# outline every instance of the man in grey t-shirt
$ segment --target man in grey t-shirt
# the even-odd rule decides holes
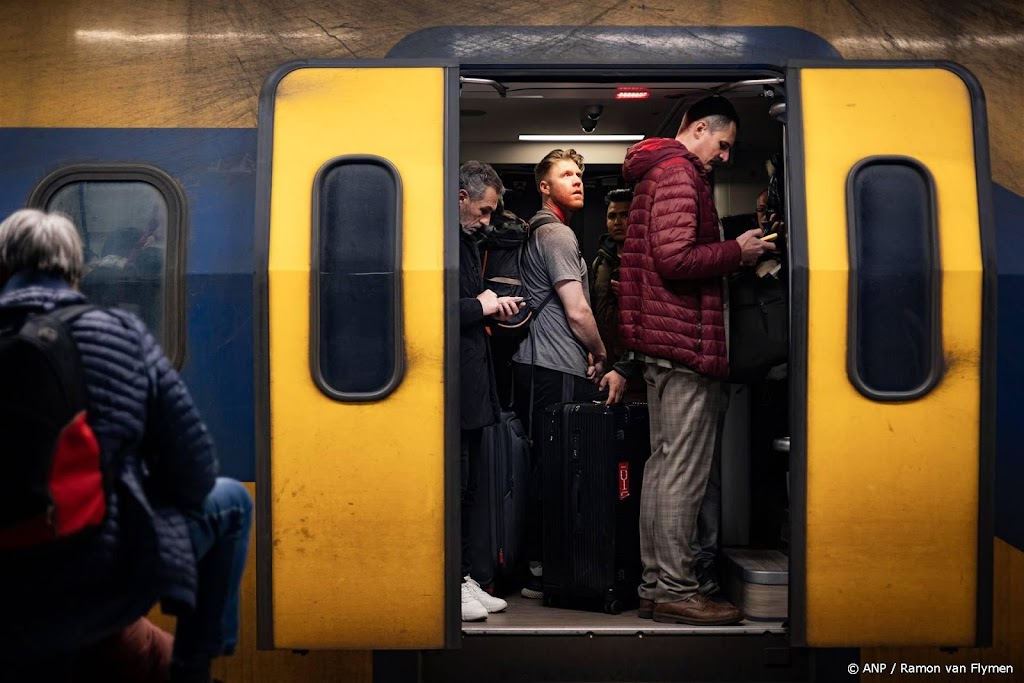
[[[589,400],[599,397],[596,384],[604,376],[607,362],[606,354],[589,301],[587,267],[581,256],[576,236],[567,224],[573,214],[583,208],[583,158],[573,150],[557,149],[549,153],[535,168],[535,178],[542,197],[542,208],[530,221],[532,232],[521,261],[521,274],[531,309],[536,312],[528,335],[513,358],[515,382],[514,410],[528,430],[536,411],[554,403]],[[541,561],[543,522],[539,486],[532,486],[534,495],[528,505],[525,534],[525,551],[530,562],[530,574],[522,591],[524,598],[543,598],[541,582],[542,568]],[[534,471],[539,473],[539,463],[534,450]]]
[[[588,372],[588,349],[574,334],[568,320],[565,307],[558,296],[551,296],[557,283],[566,282],[580,283],[584,299],[589,302],[590,296],[586,265],[581,257],[577,239],[573,231],[550,209],[541,209],[531,220],[532,235],[523,253],[521,264],[521,273],[531,309],[536,311],[547,298],[547,303],[533,320],[529,337],[521,344],[513,359],[516,363],[529,364],[585,378]]]

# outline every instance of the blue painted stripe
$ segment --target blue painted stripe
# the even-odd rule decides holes
[[[183,375],[217,443],[224,474],[246,481],[255,480],[253,408],[252,267],[256,133],[255,129],[0,129],[0,148],[5,150],[4,164],[0,165],[0,216],[21,208],[35,185],[50,172],[68,164],[94,162],[144,162],[161,168],[178,180],[187,195],[189,220],[188,261],[187,266],[188,338]],[[993,192],[998,249],[999,293],[997,424],[995,502],[997,536],[1024,551],[1024,459],[1020,455],[1024,441],[1024,422],[1017,413],[1024,402],[1024,356],[1018,353],[1024,329],[1024,199],[996,184]]]
[[[996,445],[995,466],[995,534],[1019,550],[1024,550],[1024,444],[1024,420],[1020,415],[1024,400],[1024,331],[1024,198],[997,184],[993,184],[994,221],[996,229],[998,276],[997,372]]]
[[[254,451],[252,294],[252,264],[255,185],[256,129],[0,129],[0,149],[4,149],[4,162],[0,166],[0,216],[23,207],[31,191],[48,173],[70,164],[108,162],[146,163],[162,169],[175,178],[184,190],[188,207],[188,258],[186,266],[187,344],[182,374],[217,444],[223,474],[247,481],[255,480]]]

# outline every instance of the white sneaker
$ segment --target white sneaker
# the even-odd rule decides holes
[[[507,602],[486,592],[480,586],[474,579],[467,575],[463,584],[463,588],[464,594],[468,591],[470,595],[483,605],[488,613],[494,613],[502,611],[507,608]]]
[[[486,620],[488,614],[487,610],[473,595],[468,589],[466,583],[462,584],[461,605],[461,617],[462,621],[479,621]]]

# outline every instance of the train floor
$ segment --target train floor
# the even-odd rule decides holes
[[[423,652],[416,666],[419,683],[479,683],[486,681],[505,683],[598,683],[614,681],[675,682],[808,681],[808,658],[789,647],[787,630],[782,621],[767,622],[748,620],[732,626],[697,626],[666,624],[639,618],[635,609],[615,615],[594,611],[545,606],[542,601],[523,598],[516,594],[503,596],[510,604],[505,612],[490,614],[486,621],[462,623],[462,641],[458,649]]]
[[[662,635],[702,634],[706,635],[743,634],[785,634],[785,628],[782,621],[745,620],[735,626],[698,626],[662,623],[639,618],[635,609],[614,615],[601,612],[545,606],[540,600],[523,598],[517,594],[503,596],[510,606],[503,612],[488,615],[487,620],[478,622],[463,622],[462,629],[465,636],[480,635],[601,635],[635,636],[641,634]]]

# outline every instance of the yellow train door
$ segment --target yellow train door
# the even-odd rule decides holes
[[[260,648],[440,649],[458,639],[457,574],[457,522],[458,427],[457,360],[457,317],[445,313],[457,304],[458,234],[457,214],[458,72],[452,65],[395,60],[373,61],[296,62],[279,69],[267,82],[260,101],[256,269],[257,512],[258,635]]]
[[[793,256],[792,349],[792,488],[794,513],[791,606],[792,643],[811,646],[923,645],[962,646],[983,644],[991,638],[992,538],[991,494],[994,429],[995,270],[990,215],[986,117],[981,91],[971,75],[953,64],[841,64],[791,67],[788,77],[789,210]]]

